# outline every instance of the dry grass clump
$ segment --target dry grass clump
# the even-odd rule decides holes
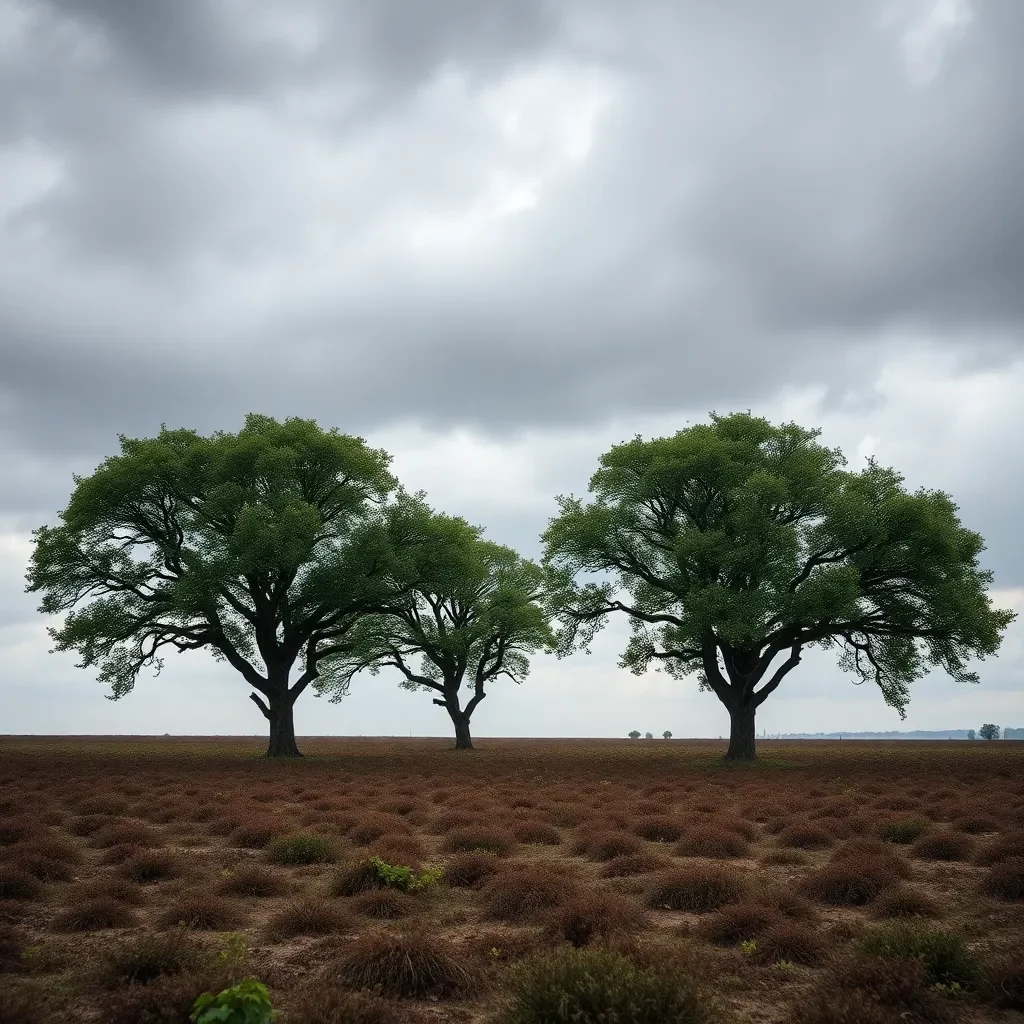
[[[579,837],[573,847],[574,851],[581,850],[589,859],[601,862],[606,862],[620,856],[642,853],[643,849],[642,842],[634,836],[626,832],[611,830],[604,830],[593,832],[587,832]]]
[[[558,845],[562,842],[561,837],[556,828],[545,822],[537,819],[528,819],[511,826],[511,832],[517,841],[524,844],[553,845]]]
[[[654,814],[638,822],[633,828],[634,833],[642,839],[652,842],[662,843],[673,842],[679,839],[684,830],[682,824],[669,816]]]
[[[376,856],[389,863],[400,863],[418,869],[421,861],[425,855],[425,848],[422,842],[414,835],[408,835],[396,833],[389,833],[364,848],[366,856]]]
[[[492,853],[499,857],[507,857],[517,848],[517,841],[511,833],[499,829],[483,826],[471,826],[451,831],[442,842],[440,849],[445,853],[456,853],[480,851]]]
[[[131,845],[117,845],[104,849],[98,859],[98,863],[103,866],[114,866],[122,864],[129,859],[145,851],[144,848]]]
[[[234,971],[214,968],[203,970],[187,970],[182,973],[162,976],[145,985],[134,984],[104,995],[104,1024],[185,1024],[189,1021],[192,1008],[196,999],[205,992],[219,992],[240,980]]]
[[[80,815],[105,815],[115,817],[119,817],[127,815],[129,811],[128,801],[123,798],[110,794],[99,794],[83,799],[77,803],[75,809]]]
[[[332,837],[310,832],[299,832],[279,836],[270,841],[265,848],[265,856],[270,863],[289,866],[334,863],[338,858],[337,842]]]
[[[243,863],[225,872],[218,890],[225,895],[259,899],[279,896],[289,891],[290,883],[288,879],[265,865],[254,863]]]
[[[777,844],[781,847],[793,847],[805,850],[818,850],[830,847],[835,843],[835,835],[832,830],[812,821],[802,821],[785,825],[779,832],[776,839]]]
[[[40,833],[7,848],[6,855],[14,861],[29,859],[41,859],[73,865],[80,864],[83,859],[82,852],[78,847],[59,836],[45,833]]]
[[[986,894],[1005,901],[1019,901],[1024,900],[1024,857],[1012,857],[1001,861],[990,867],[981,884],[981,890]]]
[[[349,897],[384,888],[385,884],[369,856],[343,866],[334,872],[328,884],[328,892],[335,897]]]
[[[27,849],[18,851],[7,863],[12,867],[26,872],[40,881],[45,883],[56,882],[70,882],[74,877],[75,869],[73,865],[63,860],[56,860]]]
[[[723,908],[699,923],[696,932],[697,936],[705,941],[716,945],[731,946],[750,939],[756,939],[766,928],[780,921],[780,914],[775,909],[750,902],[741,902]]]
[[[893,960],[878,957],[853,958],[833,969],[809,995],[804,995],[792,1008],[786,1019],[791,1024],[892,1024],[895,1020],[911,1024],[949,1024],[955,1017],[954,1011],[930,983],[924,965],[917,961]]]
[[[886,919],[915,918],[934,918],[940,916],[940,908],[933,899],[913,887],[898,884],[882,891],[871,907],[875,917]]]
[[[370,812],[363,816],[348,832],[346,838],[355,846],[367,846],[385,835],[396,834],[408,834],[410,830],[410,825],[404,818],[396,814],[386,814],[378,812]]]
[[[236,902],[218,896],[200,892],[182,896],[157,916],[156,923],[161,927],[168,928],[178,926],[192,930],[215,931],[234,930],[243,924],[246,918]]]
[[[536,920],[544,912],[578,895],[578,888],[564,871],[550,864],[525,863],[506,865],[484,882],[479,893],[485,917],[510,923],[520,923]]]
[[[229,834],[229,841],[231,845],[246,849],[263,849],[274,839],[286,834],[289,829],[289,824],[285,820],[264,815],[260,816],[245,816]]]
[[[500,866],[500,861],[494,853],[482,851],[458,853],[444,865],[443,881],[450,886],[462,888],[470,888],[496,873]]]
[[[351,906],[360,915],[374,919],[390,920],[408,917],[420,910],[420,905],[414,897],[389,887],[362,892],[353,898]]]
[[[288,1017],[289,1024],[407,1024],[408,1016],[391,1002],[368,992],[355,991],[332,984],[315,983],[306,985],[297,991],[289,994]]]
[[[21,814],[8,817],[0,816],[0,846],[7,846],[26,841],[44,834],[42,827],[37,819],[29,815]]]
[[[323,971],[325,981],[357,988],[374,990],[380,995],[402,999],[457,999],[471,995],[478,980],[478,974],[466,966],[461,951],[425,928],[394,932],[366,933],[357,939]]]
[[[978,866],[989,866],[1012,857],[1024,856],[1024,832],[1015,830],[1002,835],[981,847],[973,857],[972,862]]]
[[[615,857],[605,863],[600,873],[602,878],[617,878],[634,876],[664,870],[671,866],[671,861],[665,857],[649,852],[643,851],[639,853],[623,855]]]
[[[102,874],[93,878],[76,883],[70,893],[69,901],[84,901],[103,898],[110,898],[130,906],[140,906],[144,901],[143,891],[139,884],[123,877]]]
[[[884,841],[890,843],[904,845],[912,843],[930,830],[932,826],[929,821],[918,818],[898,818],[885,820],[877,826],[876,833]]]
[[[952,823],[952,828],[960,832],[973,835],[979,835],[1000,832],[1000,823],[996,818],[982,814],[968,813],[955,819]]]
[[[163,845],[160,836],[148,825],[139,821],[115,821],[104,825],[91,834],[91,845],[102,849],[118,846],[131,846],[139,848],[153,848]]]
[[[127,984],[146,985],[164,976],[173,976],[200,969],[206,964],[206,957],[201,947],[190,940],[181,930],[161,933],[146,933],[130,936],[110,947],[93,970],[93,981],[106,989],[114,989]]]
[[[974,848],[973,840],[965,834],[943,829],[924,835],[912,845],[913,855],[921,859],[950,862],[960,862],[969,860]]]
[[[759,962],[770,964],[785,961],[806,966],[816,966],[822,963],[826,954],[826,946],[818,930],[804,923],[796,921],[779,921],[769,925],[756,939],[755,956]]]
[[[0,924],[0,974],[12,972],[22,966],[21,956],[28,943],[27,937],[19,929],[7,924]]]
[[[890,863],[882,859],[865,855],[860,857],[845,857],[827,864],[803,879],[800,888],[804,894],[820,902],[837,906],[862,906],[872,902],[887,888],[897,884]]]
[[[298,936],[320,936],[347,930],[352,927],[352,920],[343,908],[331,901],[314,897],[306,897],[295,901],[277,913],[266,924],[266,934],[271,941],[281,941]]]
[[[699,831],[688,831],[675,845],[672,852],[678,857],[703,857],[721,859],[748,857],[750,853],[749,843],[738,833],[722,828],[710,828]]]
[[[106,825],[111,823],[111,819],[108,815],[95,814],[80,816],[63,826],[70,834],[80,837],[90,836]]]
[[[813,904],[787,886],[772,885],[758,887],[747,900],[772,909],[786,918],[803,921],[811,921],[817,919],[818,913]]]
[[[73,933],[132,927],[136,921],[135,915],[129,907],[112,896],[104,895],[74,903],[61,911],[54,920],[53,926],[57,931]]]
[[[567,900],[552,911],[546,922],[544,931],[549,936],[563,940],[578,948],[586,945],[596,939],[619,933],[626,933],[643,928],[648,916],[634,901],[614,893],[598,891],[580,895]]]
[[[543,818],[555,826],[565,828],[576,828],[586,820],[587,815],[584,809],[575,804],[557,804],[542,813]]]
[[[768,851],[758,859],[762,865],[769,866],[802,865],[808,862],[806,855],[797,849],[789,848],[782,848]]]
[[[26,902],[40,899],[43,892],[43,886],[39,879],[21,868],[5,864],[0,866],[0,900],[22,901]]]
[[[696,864],[691,867],[669,870],[660,874],[654,881],[646,896],[646,905],[653,909],[681,910],[696,913],[708,912],[741,900],[746,894],[745,878],[735,872],[713,865]]]
[[[479,823],[474,815],[462,810],[452,810],[443,812],[435,817],[425,828],[428,833],[437,835],[447,833],[459,829],[475,826]]]
[[[1024,1010],[1024,954],[1019,950],[1015,950],[996,959],[984,968],[980,981],[980,991],[986,1001],[1000,1009]]]
[[[180,860],[169,852],[155,850],[132,853],[120,866],[119,871],[123,877],[141,884],[149,884],[180,876],[183,870]]]

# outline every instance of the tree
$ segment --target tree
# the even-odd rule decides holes
[[[640,737],[641,733],[637,730],[633,730],[628,734],[630,739],[636,739]]]
[[[972,741],[976,739],[975,730],[971,729],[967,733],[967,739]]]
[[[648,739],[653,739],[653,733],[649,732],[645,732],[645,738]]]
[[[667,740],[668,738],[669,740],[672,736],[672,732],[668,730],[667,730],[663,732],[663,738]]]
[[[842,668],[878,685],[886,702],[904,717],[911,682],[923,674],[921,644],[927,646],[927,660],[963,682],[978,682],[977,673],[965,671],[965,658],[995,653],[1014,612],[993,609],[983,589],[993,575],[976,567],[983,538],[959,526],[954,503],[943,492],[904,492],[900,475],[871,461],[860,473],[845,472],[843,455],[813,442],[820,433],[789,424],[778,427],[748,414],[711,415],[712,423],[687,428],[668,438],[623,443],[603,455],[588,489],[597,495],[592,503],[558,496],[559,512],[543,535],[549,611],[559,622],[559,657],[585,649],[612,611],[628,614],[633,632],[620,664],[640,675],[654,662],[680,680],[696,671],[700,689],[712,691],[730,713],[729,760],[755,758],[755,712],[812,646],[843,646]],[[577,584],[579,572],[611,574],[611,581]],[[780,653],[786,660],[770,669]]]
[[[162,647],[185,651],[209,647],[215,659],[228,662],[254,691],[250,696],[269,723],[268,757],[300,756],[294,738],[293,707],[298,697],[324,670],[319,666],[362,615],[384,606],[404,592],[403,571],[417,538],[395,512],[383,524],[379,514],[398,481],[388,472],[389,454],[368,448],[363,439],[320,430],[314,421],[291,418],[282,423],[251,413],[237,436],[220,432],[206,439],[189,430],[162,431],[155,439],[121,439],[121,455],[108,458],[90,478],[74,477],[76,487],[57,527],[37,529],[26,590],[46,592],[39,611],[51,614],[69,610],[89,595],[97,598],[49,631],[58,651],[77,649],[84,657],[77,667],[99,666],[99,681],[109,684],[113,701],[131,692],[141,667],[155,664],[159,675]],[[289,685],[290,670],[299,659],[302,673]],[[399,507],[413,500],[399,490]]]
[[[330,691],[333,702],[343,698],[354,675],[365,669],[375,676],[383,667],[392,667],[405,676],[399,685],[408,690],[422,689],[439,695],[432,702],[447,711],[455,728],[456,749],[472,749],[469,719],[486,694],[485,685],[503,675],[520,684],[529,672],[528,656],[540,649],[553,650],[557,642],[538,599],[542,596],[543,572],[538,565],[518,556],[513,549],[482,539],[482,530],[459,518],[438,514],[421,501],[416,507],[397,510],[406,521],[395,529],[414,523],[419,542],[412,555],[416,582],[404,601],[395,604],[386,614],[367,616],[353,627],[328,660],[332,671],[314,684],[319,696]],[[468,676],[472,691],[465,708],[460,705],[460,691]],[[414,657],[421,662],[417,671],[410,663]]]
[[[989,723],[987,724],[983,724],[980,730],[981,737],[985,740],[995,740],[999,739],[1000,731],[1000,726]]]

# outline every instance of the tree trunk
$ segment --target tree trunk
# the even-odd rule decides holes
[[[455,750],[473,750],[473,746],[470,731],[470,723],[469,716],[464,712],[449,706],[447,709],[455,728]]]
[[[730,740],[728,750],[725,756],[727,761],[751,761],[756,759],[755,742],[755,720],[756,706],[752,700],[738,702],[730,709]]]
[[[293,701],[286,698],[269,701],[269,707],[252,695],[268,720],[270,731],[267,758],[288,757],[301,757],[295,741],[293,714]]]

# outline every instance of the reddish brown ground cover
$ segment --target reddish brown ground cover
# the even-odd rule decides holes
[[[738,1024],[871,1024],[887,1020],[991,1022],[1024,1018],[1024,743],[761,743],[757,766],[726,766],[718,742],[480,740],[475,751],[454,752],[448,740],[304,740],[302,761],[268,763],[257,739],[2,738],[0,750],[0,1019],[12,1023],[182,1020],[198,993],[252,974],[268,983],[281,1024],[321,1021],[495,1022],[517,965],[525,958],[561,949],[606,946],[643,965],[668,966],[697,980],[714,1006],[713,1019]],[[442,883],[420,893],[385,886],[365,862],[373,855],[420,872],[438,866],[449,869]],[[941,937],[915,959],[900,928]],[[882,949],[870,936],[893,926],[899,939]],[[974,966],[954,985],[966,969],[946,948],[952,941]]]

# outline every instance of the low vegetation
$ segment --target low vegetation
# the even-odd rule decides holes
[[[994,1024],[1023,1009],[1024,758],[1015,745],[762,744],[762,765],[741,771],[723,768],[707,744],[612,741],[479,741],[475,753],[446,760],[443,741],[309,741],[306,761],[271,764],[258,760],[249,741],[5,741],[0,746],[0,1005],[3,1024],[69,1024],[80,1019],[122,1024],[190,1024],[198,999],[208,993],[208,1016],[261,983],[278,1024],[419,1024],[449,1019],[475,1024],[700,1021],[706,1024],[742,1024],[754,1011],[767,1024]]]

